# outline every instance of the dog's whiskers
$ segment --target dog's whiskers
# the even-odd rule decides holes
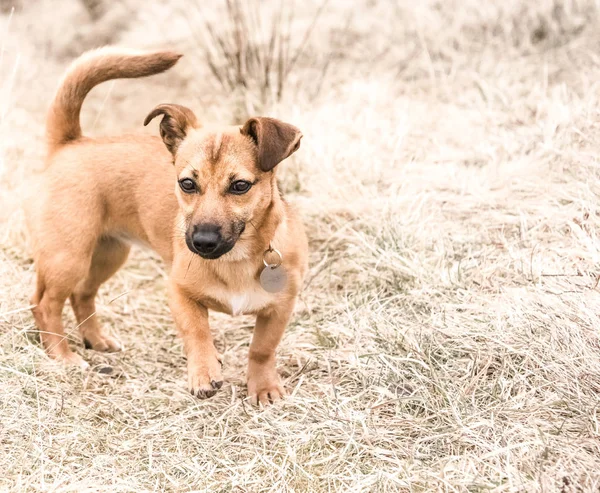
[[[258,233],[258,229],[251,220],[248,220],[248,223],[254,228],[257,233]]]
[[[186,277],[188,272],[191,265],[192,261],[194,257],[194,254],[192,252],[188,252],[190,253],[190,258],[186,271],[185,275],[184,276],[184,280]]]

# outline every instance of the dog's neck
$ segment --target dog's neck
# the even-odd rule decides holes
[[[274,172],[271,178],[271,201],[260,223],[256,225],[257,232],[255,250],[253,247],[252,257],[260,257],[261,261],[264,253],[272,243],[281,247],[285,237],[285,205],[280,193]]]

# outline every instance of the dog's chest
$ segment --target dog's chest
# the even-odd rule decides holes
[[[272,295],[264,290],[256,282],[256,286],[253,286],[241,292],[236,292],[226,289],[217,289],[212,292],[211,296],[230,312],[233,316],[258,312],[270,304],[273,300]]]
[[[230,303],[232,315],[236,316],[244,313],[257,311],[264,307],[269,301],[267,293],[263,294],[255,292],[245,293],[234,295],[230,297]]]

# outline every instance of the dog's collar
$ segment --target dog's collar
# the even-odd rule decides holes
[[[269,242],[269,247],[264,251],[263,256],[263,262],[265,266],[270,268],[275,269],[281,266],[283,259],[281,252],[273,247],[272,242]],[[267,257],[269,253],[274,253],[278,258],[277,262],[273,264],[268,262]]]
[[[282,291],[285,287],[287,283],[287,274],[282,265],[283,259],[281,252],[273,247],[272,243],[270,241],[268,249],[263,252],[263,259],[264,267],[260,275],[260,284],[264,290],[270,293],[277,293]],[[270,254],[275,254],[278,260],[274,263],[269,263],[267,256]]]

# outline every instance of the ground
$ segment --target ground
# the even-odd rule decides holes
[[[298,45],[310,33],[279,97],[265,100],[255,85],[239,90],[219,84],[205,57],[208,17],[220,33],[231,32],[220,3],[47,0],[18,3],[11,17],[10,1],[0,1],[0,416],[0,489],[4,491],[484,491],[571,492],[600,490],[600,402],[599,189],[600,6],[592,0],[393,2],[370,0],[297,3],[288,33]],[[215,316],[211,319],[217,346],[224,355],[225,387],[211,400],[196,400],[186,391],[184,355],[166,304],[164,265],[150,252],[137,248],[124,269],[101,289],[98,306],[102,320],[120,334],[126,351],[110,355],[84,350],[69,309],[64,312],[72,347],[93,365],[90,371],[66,369],[49,360],[40,346],[28,305],[34,275],[19,201],[33,174],[43,166],[44,113],[65,67],[82,51],[108,42],[136,48],[175,47],[186,55],[170,73],[143,80],[110,82],[94,90],[83,110],[84,133],[91,135],[158,131],[140,125],[148,111],[162,101],[192,106],[202,120],[229,123],[259,112],[282,118],[303,129],[302,148],[278,170],[287,198],[302,212],[310,240],[310,272],[295,315],[280,346],[278,365],[290,395],[282,405],[256,410],[246,401],[245,367],[253,319]],[[267,2],[245,1],[262,20],[272,19]]]

